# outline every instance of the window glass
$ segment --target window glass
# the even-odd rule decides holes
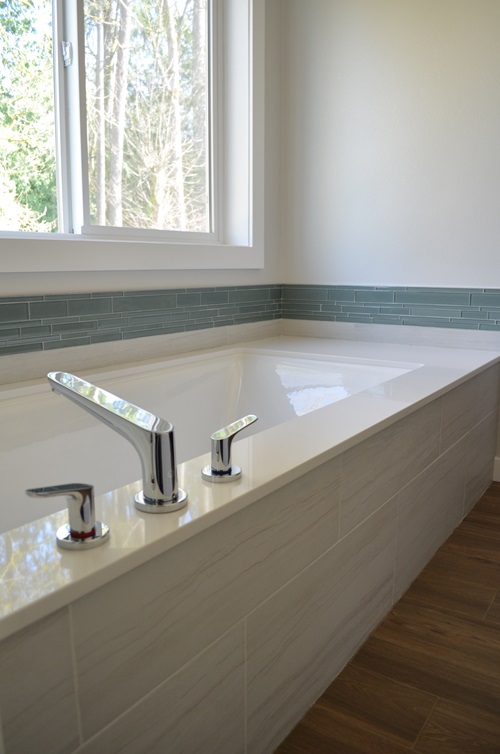
[[[87,136],[88,172],[79,179],[85,187],[88,179],[88,207],[82,210],[93,226],[205,233],[213,232],[211,191],[211,89],[209,51],[210,0],[84,0],[84,50],[79,50],[74,37],[57,41],[58,55],[67,55],[68,72],[84,62],[86,93],[86,116],[71,108],[71,117],[84,118]],[[57,231],[57,210],[52,33],[52,3],[48,0],[0,0],[0,229],[19,231]],[[72,165],[81,164],[80,156],[60,151],[65,164],[61,175],[70,175]],[[81,202],[81,192],[72,198],[65,193],[63,202]],[[63,101],[58,112],[65,113]]]
[[[90,218],[94,225],[196,232],[210,232],[209,179],[208,161],[209,85],[207,45],[207,0],[85,0],[85,54],[89,172]]]
[[[0,229],[15,231],[37,231],[52,232],[57,230],[57,207],[54,120],[52,51],[52,5],[50,0],[0,0]]]

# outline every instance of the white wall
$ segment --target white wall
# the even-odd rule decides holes
[[[491,0],[285,0],[284,27],[283,177],[283,283],[309,283],[500,287],[500,37],[500,1]]]

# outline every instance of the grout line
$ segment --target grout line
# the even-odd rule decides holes
[[[83,729],[80,702],[80,695],[78,677],[77,666],[76,649],[74,629],[73,612],[73,608],[72,604],[68,604],[68,616],[70,639],[72,661],[75,701],[77,724],[77,729],[80,745],[83,745],[84,741],[83,736]]]

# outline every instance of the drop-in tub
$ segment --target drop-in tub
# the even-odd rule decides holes
[[[88,742],[88,752],[124,751],[132,735],[147,750],[151,736],[172,754],[190,751],[272,751],[376,626],[491,481],[497,425],[499,355],[491,352],[296,338],[274,338],[237,347],[112,370],[69,370],[175,424],[180,486],[189,493],[186,509],[158,516],[138,512],[132,503],[142,475],[136,451],[122,438],[65,399],[52,393],[46,380],[19,387],[5,386],[0,393],[3,533],[0,537],[0,713],[7,752],[14,736],[52,752],[64,718],[69,752]],[[78,481],[96,485],[98,517],[111,527],[110,541],[89,553],[68,553],[55,547],[55,531],[67,516],[56,498],[50,516],[44,502],[24,496],[25,488]],[[210,433],[248,412],[260,417],[233,445],[233,461],[244,469],[241,479],[229,485],[203,481],[200,470],[209,462]],[[56,705],[52,696],[54,666],[62,692]],[[56,353],[52,370],[65,370],[64,354]],[[162,712],[151,719],[154,705]],[[33,671],[41,681],[33,687]]]
[[[249,347],[226,349],[218,352],[100,373],[78,374],[108,391],[169,421],[174,425],[178,463],[184,462],[208,452],[212,432],[247,414],[257,414],[259,422],[240,437],[253,435],[363,392],[390,400],[393,380],[423,365],[368,358],[315,354]],[[35,501],[26,497],[24,489],[76,481],[89,481],[99,495],[135,481],[141,477],[139,456],[128,442],[78,407],[51,392],[48,381],[30,387],[4,390],[0,395],[0,449],[4,474],[4,493],[0,513],[0,533],[61,509],[61,499]],[[298,443],[306,442],[306,438],[298,436]]]

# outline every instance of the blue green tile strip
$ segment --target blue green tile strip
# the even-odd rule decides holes
[[[0,298],[0,355],[31,352],[172,333],[177,333],[281,318],[281,285],[264,285],[121,292],[28,296]]]
[[[326,286],[282,285],[282,318],[307,320],[434,327],[458,329],[500,331],[500,289],[494,289],[345,286]]]
[[[80,345],[150,336],[157,334],[175,333],[283,318],[290,319],[437,327],[459,329],[500,331],[500,289],[492,289],[296,285],[267,285],[88,293],[61,295],[14,296],[0,299],[0,355],[41,351]]]

